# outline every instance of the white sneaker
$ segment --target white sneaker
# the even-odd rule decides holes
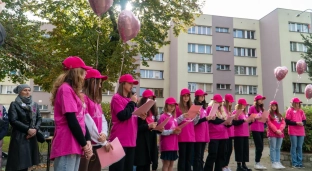
[[[280,168],[285,169],[287,167],[284,166],[279,162],[276,163],[278,164]]]
[[[260,163],[259,164],[263,170],[264,170],[268,169]]]
[[[228,166],[227,171],[232,171]]]
[[[225,171],[228,171],[228,168],[224,168],[221,170]]]
[[[267,168],[263,166],[263,165],[258,162],[258,164],[257,162],[254,166],[254,169],[259,170],[263,170],[267,169]]]
[[[272,164],[272,168],[275,169],[281,169],[281,168],[277,162],[275,162]]]

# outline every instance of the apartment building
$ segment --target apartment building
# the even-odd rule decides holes
[[[276,98],[279,103],[282,110],[289,105],[289,101],[293,97],[295,92],[297,97],[301,99],[305,105],[312,105],[312,101],[307,101],[304,96],[304,89],[306,85],[310,83],[307,73],[302,74],[300,80],[295,70],[295,65],[297,60],[301,59],[301,54],[306,52],[307,48],[303,46],[302,41],[301,34],[305,34],[310,33],[310,26],[312,22],[312,13],[304,13],[297,17],[296,16],[300,11],[284,9],[276,9],[259,20],[257,20],[208,15],[204,14],[195,19],[194,26],[188,29],[186,33],[182,33],[176,38],[171,30],[168,38],[172,43],[169,45],[158,50],[160,52],[154,56],[152,61],[148,62],[149,67],[146,67],[141,64],[137,70],[141,75],[139,79],[140,83],[134,88],[140,97],[145,89],[152,89],[155,93],[159,111],[162,111],[165,98],[172,96],[178,99],[181,88],[188,88],[192,93],[192,98],[194,98],[194,92],[200,88],[208,93],[207,99],[211,99],[212,95],[217,93],[223,95],[230,93],[234,95],[236,99],[245,97],[249,104],[253,103],[253,97],[257,94],[262,94],[267,97],[264,105],[268,107],[269,101],[273,100],[277,85],[277,81],[274,76],[273,71],[276,66],[285,66],[290,70],[285,79],[280,82]],[[49,112],[52,111],[49,101],[50,94],[41,91],[39,86],[34,85],[32,81],[28,81],[34,90],[33,94],[35,101],[41,105],[41,110]],[[15,85],[6,80],[0,83],[1,87],[0,102],[6,105],[16,97],[6,93],[10,91]],[[114,89],[110,91],[103,92],[103,101],[108,103],[114,93]],[[140,59],[143,56],[138,56],[134,58]]]

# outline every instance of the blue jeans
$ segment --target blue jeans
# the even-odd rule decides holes
[[[133,166],[133,171],[136,171],[136,166]]]
[[[292,165],[294,166],[298,165],[302,165],[302,148],[304,140],[304,136],[290,136],[291,146],[291,152],[290,150],[291,155]]]
[[[54,170],[59,171],[78,171],[80,162],[80,155],[72,154],[73,155],[68,155],[55,158],[54,163]]]
[[[269,139],[270,147],[270,158],[272,163],[276,162],[280,162],[280,151],[283,139],[283,138],[270,137]]]

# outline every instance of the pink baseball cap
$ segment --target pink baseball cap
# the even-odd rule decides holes
[[[147,89],[142,93],[142,97],[147,98],[151,97],[155,98],[157,96],[155,96],[153,91],[149,89]]]
[[[133,83],[134,85],[138,85],[139,82],[137,80],[133,79],[133,76],[129,74],[126,74],[122,75],[119,79],[119,83],[125,83],[123,82]]]
[[[176,98],[171,97],[168,97],[165,102],[165,104],[173,104],[178,105],[175,99]]]
[[[296,97],[292,99],[291,102],[292,103],[302,103],[302,102],[298,97],[297,99]]]
[[[211,100],[213,100],[217,102],[218,103],[222,103],[223,100],[221,95],[219,94],[215,94]]]
[[[199,89],[195,91],[195,96],[205,96],[208,94],[206,93],[201,89]]]
[[[230,94],[226,94],[225,96],[225,100],[231,103],[235,102],[233,96]]]
[[[254,97],[254,101],[261,100],[265,100],[267,98],[261,95],[257,95]]]
[[[87,73],[85,79],[95,78],[98,79],[107,80],[108,77],[104,75],[101,75],[101,74],[98,70],[94,69],[89,69],[91,70],[87,70]]]
[[[270,102],[270,105],[278,105],[277,101],[274,101],[274,100]]]
[[[186,89],[188,88],[183,88],[185,89],[182,89],[180,95],[182,96],[187,94],[190,95],[190,90]]]
[[[242,98],[238,99],[238,104],[240,104],[246,106],[248,105],[246,99]]]
[[[86,63],[79,57],[77,56],[70,56],[66,58],[62,63],[64,67],[65,71],[66,70],[77,68],[81,68],[87,70],[89,70],[93,68],[84,64]]]

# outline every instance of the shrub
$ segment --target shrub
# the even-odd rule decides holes
[[[104,114],[105,119],[106,118],[108,125],[108,133],[110,132],[111,124],[112,126],[111,118],[110,103],[108,102],[102,102],[101,106]]]
[[[303,152],[306,152],[311,153],[312,151],[312,107],[310,106],[305,106],[307,107],[302,107],[303,111],[304,110],[307,120],[306,119],[305,131],[306,135],[304,141],[303,148]],[[282,147],[282,151],[290,151],[291,144],[290,142],[290,138],[288,134],[288,131],[287,126],[284,131],[285,136],[283,142]]]

